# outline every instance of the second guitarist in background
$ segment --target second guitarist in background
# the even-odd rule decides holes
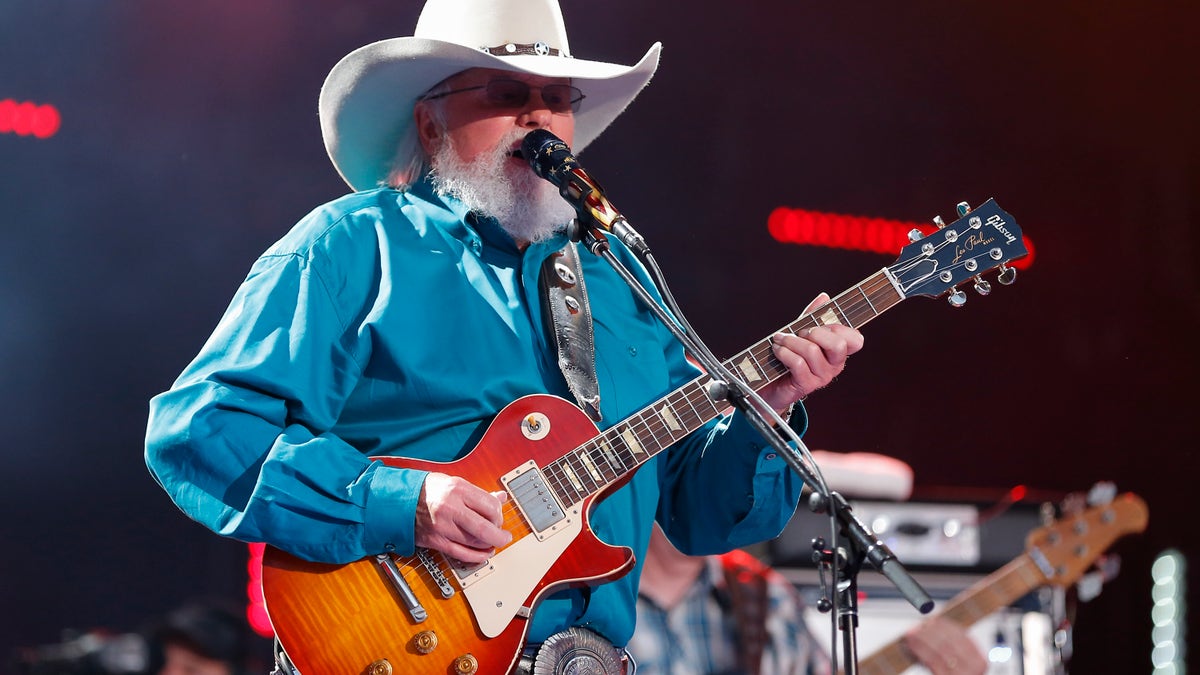
[[[503,406],[530,393],[573,397],[559,362],[539,277],[545,261],[568,243],[562,229],[574,214],[552,185],[536,177],[515,151],[528,131],[547,128],[578,151],[598,136],[644,87],[658,66],[658,44],[631,68],[571,57],[560,10],[555,0],[428,0],[413,37],[385,40],[354,51],[331,71],[320,96],[321,129],[333,163],[355,192],[316,208],[255,262],[211,337],[171,388],[152,400],[145,457],[153,475],[186,514],[222,535],[269,544],[306,560],[343,564],[387,551],[408,555],[421,546],[466,563],[484,562],[512,536],[502,526],[503,493],[489,492],[451,474],[388,467],[368,457],[388,454],[450,462],[469,452]],[[678,548],[696,554],[716,553],[775,537],[796,507],[802,485],[788,466],[769,449],[740,414],[715,418],[659,455],[596,508],[590,524],[603,541],[632,548],[640,563],[656,520]],[[698,375],[677,343],[602,260],[585,253],[579,257],[594,329],[594,362],[599,398],[587,400],[602,430]],[[830,382],[864,342],[857,329],[835,325],[775,337],[773,354],[789,372],[761,392],[769,404],[801,426],[807,421],[797,400]],[[537,605],[527,637],[536,644],[572,626],[584,626],[621,648],[633,634],[638,569],[609,584],[559,591]],[[650,280],[627,249],[614,240],[612,250],[650,286]],[[505,454],[503,446],[478,450]]]
[[[782,574],[741,549],[721,555],[693,556],[682,554],[656,528],[646,555],[639,592],[637,629],[628,646],[638,664],[638,675],[829,675],[830,659],[805,624],[805,604],[798,589]],[[912,489],[912,469],[901,460],[873,453],[836,453],[818,450],[812,452],[832,489],[852,496],[881,499],[907,499]],[[963,627],[938,615],[923,620],[902,637],[904,648],[934,675],[982,675],[988,671],[988,661]],[[842,653],[840,665],[850,656]]]

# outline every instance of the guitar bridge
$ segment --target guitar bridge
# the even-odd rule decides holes
[[[428,549],[418,548],[416,554],[418,558],[429,573],[432,579],[438,587],[443,598],[449,599],[455,594],[455,590]]]

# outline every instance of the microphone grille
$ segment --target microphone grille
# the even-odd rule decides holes
[[[550,131],[543,129],[536,129],[525,136],[521,146],[521,153],[533,170],[539,177],[553,181],[559,171],[566,165],[576,163],[568,145]]]

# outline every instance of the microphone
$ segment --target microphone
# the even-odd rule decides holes
[[[560,193],[576,210],[583,226],[597,226],[615,236],[624,244],[640,256],[646,256],[650,251],[642,237],[615,208],[607,198],[598,183],[584,171],[566,143],[548,130],[538,128],[525,136],[521,148],[521,153],[538,176],[549,181],[559,188]]]

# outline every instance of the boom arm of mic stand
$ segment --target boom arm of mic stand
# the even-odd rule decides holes
[[[853,512],[851,507],[839,492],[830,492],[831,502],[829,506],[848,537],[871,565],[893,583],[907,601],[923,614],[929,613],[934,608],[934,602],[925,590],[912,576],[887,545],[868,530]]]
[[[591,252],[601,257],[613,268],[646,306],[684,347],[687,352],[699,361],[702,368],[717,381],[727,385],[725,399],[744,413],[747,419],[758,432],[804,481],[815,490],[821,490],[825,482],[815,475],[802,461],[797,450],[786,443],[758,409],[749,403],[749,396],[753,394],[748,386],[729,373],[727,368],[706,349],[701,348],[649,294],[642,285],[611,252],[606,235],[581,217],[577,225],[583,242]]]
[[[733,376],[718,359],[683,330],[650,295],[642,285],[611,252],[606,235],[581,212],[574,226],[578,228],[573,237],[582,240],[592,253],[602,257],[622,278],[640,300],[717,382],[726,384],[726,399],[744,413],[745,417],[759,433],[802,479],[828,506],[853,542],[853,547],[895,585],[909,602],[924,614],[933,608],[932,600],[885,545],[871,534],[853,514],[849,506],[838,493],[829,491],[821,477],[804,464],[799,453],[804,444],[796,437],[797,448],[784,441],[782,432],[772,427],[761,412],[750,403],[750,399],[757,396],[750,387]],[[847,652],[846,670],[848,674],[857,672],[856,617],[852,624],[843,626]],[[853,577],[857,572],[857,566],[852,570],[847,567],[840,570],[851,575],[848,588],[856,587]],[[654,261],[643,258],[643,262],[651,267]],[[834,607],[844,604],[835,600]]]

